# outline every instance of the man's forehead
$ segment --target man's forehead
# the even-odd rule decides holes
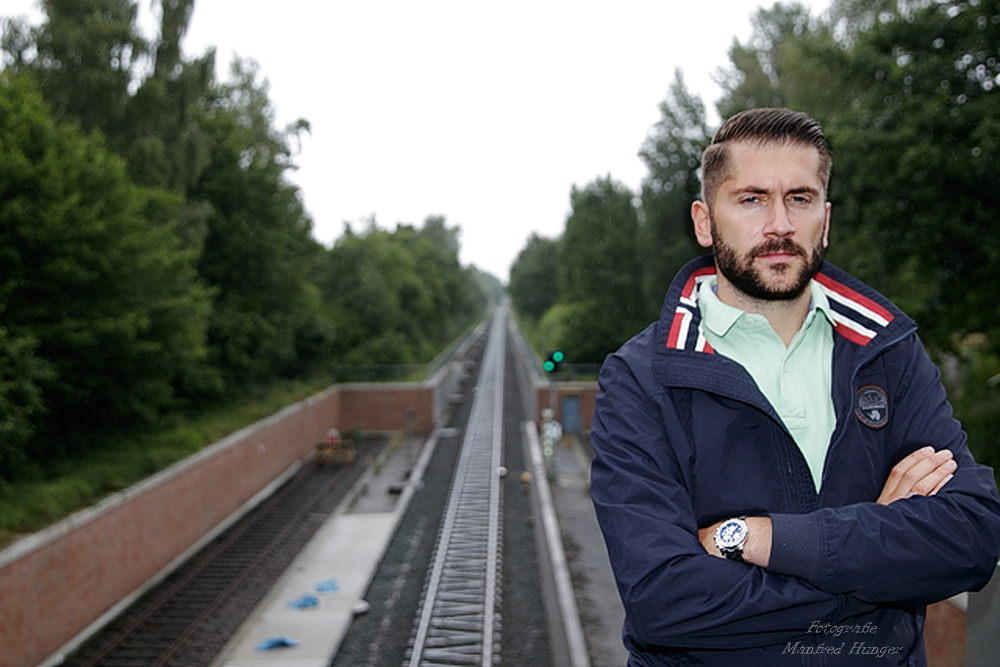
[[[795,178],[803,181],[802,185],[822,188],[821,159],[819,152],[815,147],[808,144],[786,142],[782,143],[774,142],[740,142],[730,145],[726,173],[724,181],[761,179],[766,180]]]
[[[728,150],[730,156],[741,155],[745,156],[760,155],[772,155],[776,153],[786,152],[803,156],[808,155],[817,161],[821,160],[819,150],[811,144],[797,141],[775,141],[771,140],[757,141],[744,140],[729,143]]]

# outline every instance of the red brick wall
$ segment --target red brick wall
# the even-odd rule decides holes
[[[338,427],[343,431],[354,429],[371,430],[401,430],[407,427],[406,419],[408,411],[412,411],[414,421],[409,426],[417,433],[429,433],[433,428],[433,393],[429,387],[415,384],[349,384],[338,387],[340,398],[339,404]]]
[[[928,667],[966,667],[966,614],[947,600],[928,606],[924,636],[928,659]]]
[[[537,415],[539,419],[543,409],[550,407],[554,410],[556,421],[564,421],[561,412],[562,403],[561,398],[565,396],[574,396],[580,398],[580,410],[581,428],[584,432],[589,431],[594,410],[597,391],[598,387],[596,382],[555,382],[536,385],[536,395]]]
[[[433,426],[433,390],[429,385],[407,384],[399,385],[341,385],[292,406],[274,416],[237,433],[152,478],[11,547],[0,553],[0,667],[35,665],[55,653],[123,599],[137,591],[296,462],[308,456],[331,426],[344,431],[359,427],[374,430],[398,430],[406,427],[406,410],[412,410],[415,418],[410,426],[416,432],[429,432]]]

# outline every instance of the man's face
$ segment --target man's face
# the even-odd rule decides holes
[[[794,144],[764,144],[737,143],[729,147],[729,170],[710,207],[701,201],[691,207],[699,244],[713,249],[719,272],[720,297],[733,291],[738,299],[746,297],[756,301],[790,301],[801,297],[819,266],[828,241],[829,205],[825,199],[825,187],[819,174],[820,158],[816,148]]]

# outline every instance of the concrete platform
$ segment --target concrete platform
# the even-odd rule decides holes
[[[611,667],[625,665],[629,659],[621,638],[624,611],[616,586],[605,546],[589,494],[590,472],[590,460],[575,435],[567,435],[560,446],[556,448],[556,478],[551,484],[553,500],[567,554],[567,558],[592,667]]]
[[[436,432],[426,441],[412,439],[389,447],[380,459],[372,463],[341,506],[321,527],[213,663],[213,667],[326,667],[334,656],[355,614],[367,609],[363,595],[423,473],[441,433]],[[317,605],[298,609],[287,604],[305,595],[314,596]],[[258,649],[262,642],[287,639],[296,643],[292,646],[282,645],[265,650]],[[322,583],[334,590],[321,591]]]
[[[363,602],[362,597],[387,541],[395,528],[397,516],[393,511],[374,514],[346,514],[334,517],[321,528],[237,635],[217,664],[235,667],[273,665],[326,667],[333,656],[342,634]],[[296,646],[257,650],[259,643],[274,637],[286,637],[298,642]],[[300,609],[289,606],[288,602],[307,594],[318,599],[318,606]],[[321,593],[316,586],[329,580],[337,583],[336,590]]]

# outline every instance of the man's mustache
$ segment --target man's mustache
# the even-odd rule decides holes
[[[777,253],[796,255],[805,258],[807,254],[804,248],[800,246],[790,239],[771,239],[752,249],[748,256],[751,260],[761,256]]]

